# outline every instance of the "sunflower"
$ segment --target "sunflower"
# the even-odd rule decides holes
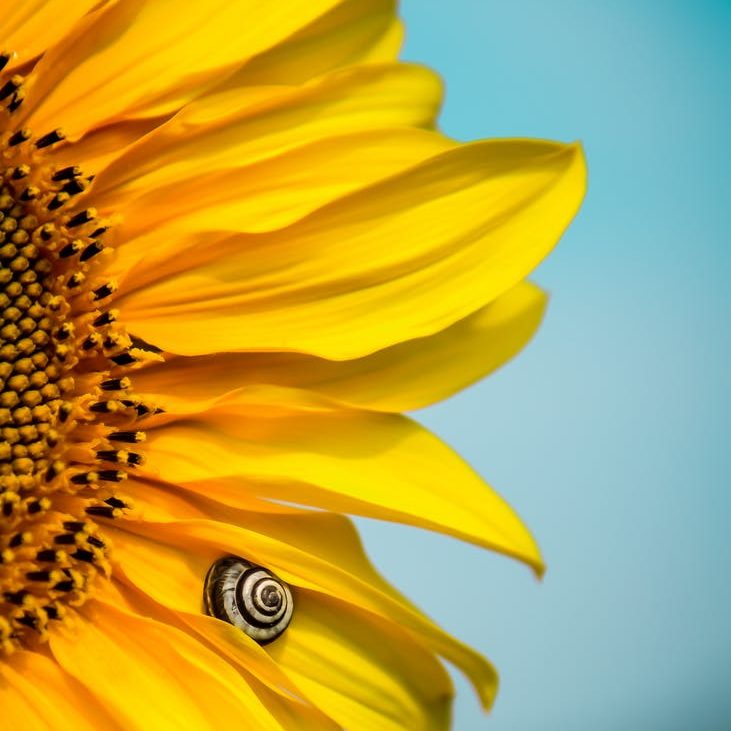
[[[0,704],[5,729],[272,729],[427,730],[448,728],[452,687],[441,658],[467,674],[486,709],[493,702],[497,676],[488,661],[444,632],[387,583],[370,564],[346,513],[421,526],[506,554],[543,571],[537,546],[513,511],[449,448],[401,413],[435,403],[495,369],[517,353],[539,325],[546,297],[524,279],[556,242],[580,205],[586,176],[579,146],[513,139],[459,144],[435,130],[441,84],[429,70],[397,61],[402,29],[391,0],[211,0],[203,4],[166,0],[23,0],[0,7],[0,118],[1,397],[0,492]]]

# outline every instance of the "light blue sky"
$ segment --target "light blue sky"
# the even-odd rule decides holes
[[[731,617],[729,510],[729,295],[731,159],[729,106],[731,102],[731,2],[627,0],[403,0],[409,33],[405,56],[438,68],[449,88],[442,128],[461,139],[497,136],[532,136],[584,141],[590,169],[590,191],[581,214],[552,257],[533,277],[553,294],[545,326],[523,355],[489,380],[418,416],[471,462],[518,509],[537,535],[550,566],[542,585],[520,566],[451,540],[404,528],[361,521],[370,553],[384,572],[447,628],[488,654],[500,668],[503,687],[492,717],[485,719],[462,681],[455,723],[456,731],[726,731],[731,728]],[[450,603],[450,590],[474,605],[466,617]]]

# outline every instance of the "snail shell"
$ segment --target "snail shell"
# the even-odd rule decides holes
[[[289,624],[293,613],[293,599],[291,591],[287,584],[266,569],[237,556],[227,556],[213,563],[206,576],[204,590],[204,609],[207,614],[232,624],[261,644],[271,642],[282,634]]]

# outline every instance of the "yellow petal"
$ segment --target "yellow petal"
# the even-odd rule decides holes
[[[446,672],[431,654],[397,627],[376,621],[365,613],[357,610],[343,611],[341,603],[315,592],[301,592],[291,626],[282,641],[273,644],[270,652],[308,697],[345,728],[363,731],[435,731],[449,728],[452,687]]]
[[[311,592],[297,592],[294,620],[281,639],[263,649],[254,645],[278,671],[278,677],[267,671],[265,680],[271,688],[284,687],[291,693],[301,694],[346,728],[371,729],[427,729],[443,727],[436,720],[444,720],[451,694],[451,683],[443,669],[431,654],[396,626],[389,627],[352,607]],[[196,552],[194,544],[189,552],[122,531],[113,531],[113,536],[119,576],[150,595],[154,600],[174,610],[178,617],[214,645],[219,652],[232,662],[238,662],[261,679],[262,662],[252,664],[249,638],[233,626],[199,614],[203,577],[215,555]]]
[[[400,18],[396,17],[392,21],[389,27],[376,44],[375,43],[362,58],[360,63],[382,63],[388,61],[392,61],[398,58],[403,45],[405,32],[404,25]]]
[[[156,543],[152,548],[154,557],[151,563],[147,552],[142,552],[148,562],[143,570],[146,577],[155,582],[162,578],[162,583],[169,588],[160,592],[156,586],[153,595],[145,592],[127,578],[119,565],[115,566],[114,582],[105,586],[96,596],[102,602],[145,617],[150,617],[188,634],[195,640],[213,649],[233,668],[240,671],[241,679],[258,698],[283,729],[302,731],[339,731],[340,726],[308,701],[275,660],[271,658],[265,649],[232,625],[201,613],[201,581],[196,579],[193,586],[185,586],[185,580],[190,573],[189,566],[180,572],[173,563],[158,560],[161,551],[170,553],[169,547]],[[115,550],[135,553],[136,543],[145,541],[139,536],[133,536],[120,531],[111,531],[115,538]],[[169,601],[171,585],[187,592],[182,599],[175,597],[176,601]],[[170,571],[176,572],[183,581],[169,582]],[[195,566],[200,563],[200,556],[188,556]],[[252,664],[252,649],[259,656]],[[190,611],[178,609],[180,605],[192,607]],[[157,602],[155,595],[164,597],[163,601]],[[126,537],[119,546],[120,535]]]
[[[287,701],[283,696],[272,691],[265,687],[257,687],[257,694],[261,701],[276,719],[282,728],[287,731],[342,731],[341,727],[321,712],[316,710],[311,706],[304,706]]]
[[[90,130],[78,140],[46,150],[46,154],[57,168],[78,164],[85,172],[92,173],[103,169],[114,160],[124,153],[127,148],[167,120],[168,116],[126,120]]]
[[[115,577],[124,580],[126,576],[156,602],[175,611],[180,622],[187,626],[191,632],[207,639],[224,657],[245,669],[273,689],[297,696],[298,690],[259,644],[232,626],[201,614],[202,590],[202,578],[215,556],[204,553],[200,555],[186,555],[170,546],[112,528],[108,532],[115,549],[112,558],[115,565]],[[148,486],[145,495],[146,499],[154,489]]]
[[[40,652],[20,650],[0,662],[0,706],[2,717],[2,727],[8,731],[99,731],[123,731],[92,694],[53,660]]]
[[[162,168],[153,175],[135,183],[136,191],[118,192],[108,197],[114,202],[107,204],[102,195],[91,199],[100,210],[107,208],[124,219],[117,232],[123,243],[116,265],[122,276],[129,260],[150,250],[150,235],[161,241],[155,256],[171,256],[180,233],[215,228],[222,231],[265,231],[284,227],[334,200],[452,147],[453,143],[443,136],[421,130],[392,130],[363,132],[333,137],[310,143],[267,160],[238,168],[235,149],[228,155],[223,169],[206,171],[210,163],[200,157],[191,159],[187,172]],[[129,274],[125,279],[129,288],[133,285]],[[149,232],[149,236],[130,242]],[[196,158],[200,167],[192,167]]]
[[[250,478],[266,497],[411,524],[446,533],[522,560],[541,572],[543,567],[535,541],[511,508],[457,455],[427,430],[403,416],[337,408],[298,391],[254,387],[240,390],[225,402],[194,417],[148,430],[149,458],[145,471],[168,482],[185,485],[213,479],[231,477]]]
[[[156,115],[178,108],[231,73],[250,57],[271,47],[331,8],[338,0],[310,0],[306,3],[271,3],[266,0],[215,0],[187,5],[182,13],[178,0],[120,0],[87,17],[58,45],[48,52],[36,67],[26,110],[32,112],[29,125],[43,131],[62,126],[72,138],[101,123],[127,117]]]
[[[434,651],[460,668],[470,679],[485,706],[489,707],[494,698],[497,682],[495,671],[485,659],[438,628],[389,585],[372,567],[362,551],[357,534],[347,519],[337,515],[306,511],[286,514],[256,513],[236,514],[229,511],[230,517],[242,519],[242,526],[202,519],[176,520],[172,518],[155,522],[130,517],[114,522],[117,527],[150,539],[150,543],[166,543],[181,551],[180,569],[192,573],[201,588],[206,569],[212,561],[224,554],[234,553],[269,568],[295,587],[297,593],[307,590],[326,594],[344,604],[342,612],[349,604],[375,615],[388,626],[399,626],[418,637]],[[154,547],[147,562],[130,560],[130,552],[118,550],[116,558],[124,574],[138,587],[152,596],[161,596],[151,571],[146,568],[155,554]],[[179,590],[176,595],[190,608],[196,599],[187,598]],[[175,575],[166,580],[169,586],[178,579]],[[176,596],[169,588],[165,595],[169,598]]]
[[[9,67],[24,64],[39,55],[58,41],[91,9],[99,4],[98,0],[74,0],[73,4],[65,0],[24,0],[16,2],[11,0],[0,4],[0,27],[2,35],[3,51],[17,53],[16,57],[10,61]]]
[[[144,731],[172,728],[188,731],[220,731],[222,727],[283,731],[239,674],[220,657],[184,633],[165,624],[130,613],[108,603],[93,600],[84,606],[72,627],[61,627],[51,634],[50,645],[55,657],[65,670],[90,689],[125,729]]]
[[[146,287],[120,293],[119,304],[128,327],[146,340],[174,353],[193,355],[219,351],[264,350],[299,350],[334,359],[353,358],[411,339],[438,332],[485,305],[522,280],[551,249],[575,213],[584,192],[585,170],[580,148],[545,142],[490,141],[462,146],[337,202],[282,230],[258,235],[194,235],[177,241],[177,260],[170,264],[171,252],[156,259],[155,251],[132,266],[130,281],[145,277]],[[148,281],[158,270],[164,279]]]
[[[135,388],[170,412],[184,413],[194,407],[201,408],[234,389],[250,384],[269,384],[312,390],[346,404],[376,410],[400,412],[421,408],[448,397],[503,365],[525,346],[538,328],[546,303],[546,297],[538,287],[524,281],[486,307],[443,331],[431,336],[402,343],[358,359],[347,361],[332,361],[296,353],[223,353],[210,356],[180,357],[148,367],[135,375]]]
[[[292,84],[301,83],[336,68],[369,60],[396,60],[398,49],[394,42],[395,0],[369,0],[368,4],[360,0],[347,0],[270,50],[255,57],[248,62],[219,88],[232,88],[251,85]],[[384,46],[389,48],[388,52],[383,51]]]
[[[392,63],[337,71],[300,87],[259,87],[247,90],[236,89],[206,97],[190,104],[172,119],[119,158],[114,164],[100,173],[94,184],[93,199],[95,206],[115,208],[122,202],[139,197],[140,193],[179,180],[194,179],[202,173],[237,169],[313,141],[353,132],[429,125],[436,115],[441,95],[441,83],[432,72],[417,66]]]

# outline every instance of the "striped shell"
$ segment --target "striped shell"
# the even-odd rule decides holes
[[[207,614],[232,624],[261,644],[271,642],[281,635],[290,623],[294,607],[292,594],[289,586],[266,569],[237,556],[227,556],[216,561],[210,568],[205,579],[204,598],[204,609]]]

